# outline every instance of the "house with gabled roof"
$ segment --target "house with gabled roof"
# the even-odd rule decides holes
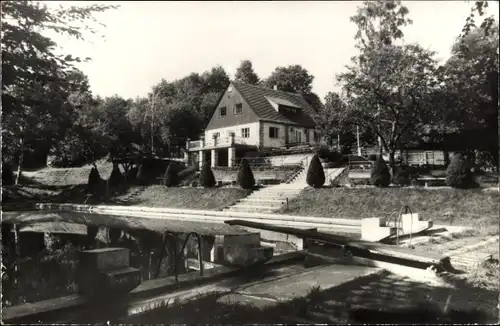
[[[197,160],[201,166],[204,161],[211,162],[211,166],[233,166],[249,151],[289,148],[294,146],[315,145],[319,140],[319,136],[315,130],[316,125],[313,118],[315,113],[313,109],[300,94],[291,93],[238,82],[233,80],[218,100],[213,115],[199,140],[186,142],[186,160],[190,161]]]

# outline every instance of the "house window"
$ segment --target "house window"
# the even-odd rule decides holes
[[[241,134],[243,138],[249,138],[250,136],[250,128],[242,128],[241,130]]]
[[[237,103],[234,107],[234,114],[241,114],[242,112],[242,103]]]
[[[227,111],[226,107],[222,107],[218,110],[220,110],[220,117],[226,116],[227,115]]]
[[[275,127],[269,127],[269,137],[272,138],[279,138],[279,128]]]

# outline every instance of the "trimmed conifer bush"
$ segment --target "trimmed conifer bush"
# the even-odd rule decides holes
[[[314,187],[314,188],[318,188],[323,186],[325,182],[325,176],[323,168],[321,163],[317,154],[315,154],[312,159],[307,172],[306,181],[308,185]]]
[[[473,175],[471,171],[471,165],[469,160],[462,154],[456,154],[451,161],[447,169],[446,184],[451,187],[465,189],[477,187],[477,184],[474,179]]]
[[[398,166],[394,174],[393,179],[393,183],[402,186],[409,186],[411,183],[411,175],[410,168],[407,166]]]
[[[144,165],[141,164],[138,169],[137,175],[136,178],[137,182],[141,185],[144,185],[146,182],[146,178]]]
[[[172,187],[176,185],[177,183],[177,177],[176,170],[173,164],[171,163],[170,163],[167,168],[163,178],[163,182],[166,187]]]
[[[15,181],[15,179],[13,171],[11,165],[7,163],[4,163],[2,167],[2,185],[6,186],[13,185],[14,185]]]
[[[237,177],[237,182],[240,187],[244,189],[250,189],[255,186],[255,181],[254,176],[248,161],[246,158],[243,158],[240,163],[238,170]]]
[[[379,187],[388,187],[391,181],[391,177],[388,166],[380,154],[377,159],[374,163],[372,167],[370,180],[370,184]]]
[[[132,183],[136,181],[138,172],[138,168],[136,167],[132,167],[128,172],[126,176],[126,178],[127,182]]]
[[[98,188],[100,184],[101,179],[100,175],[98,171],[95,167],[93,167],[90,172],[89,174],[87,186],[87,191],[92,192],[96,191]]]
[[[210,163],[204,163],[201,170],[199,178],[199,183],[202,187],[206,188],[210,188],[215,187],[216,183],[216,181],[212,170],[209,164]]]
[[[113,168],[108,181],[110,187],[114,187],[119,186],[122,182],[124,178],[120,170],[119,169],[118,165],[113,165]]]

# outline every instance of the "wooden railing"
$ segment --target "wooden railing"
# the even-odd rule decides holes
[[[230,146],[234,144],[247,145],[255,145],[250,138],[238,137],[220,137],[216,138],[209,139],[204,141],[204,147],[202,140],[190,141],[188,143],[188,149],[200,149],[208,147],[219,147]]]

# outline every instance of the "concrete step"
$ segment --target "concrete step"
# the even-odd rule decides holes
[[[280,202],[265,203],[263,202],[239,202],[232,206],[233,207],[263,207],[273,209],[282,207],[284,205]]]
[[[242,202],[249,203],[270,203],[272,204],[277,203],[281,204],[285,202],[286,202],[286,200],[278,199],[268,199],[254,198],[246,197],[248,198],[244,198],[239,201],[241,204]]]
[[[277,193],[296,194],[300,193],[303,189],[299,188],[295,188],[297,189],[276,189],[262,190],[257,193],[262,194],[266,194]]]
[[[283,196],[265,195],[261,195],[259,196],[247,197],[244,199],[248,199],[251,201],[271,200],[275,201],[286,202],[286,198],[288,197],[289,198],[291,196]]]
[[[399,231],[399,236],[412,234],[416,234],[429,229],[433,226],[433,221],[413,221],[413,225],[409,224],[409,223],[405,225],[403,222],[402,227]],[[395,221],[392,221],[386,225],[389,227],[398,227],[397,223]]]
[[[382,227],[373,228],[368,232],[363,232],[366,230],[362,230],[362,235],[361,240],[366,241],[373,242],[377,242],[387,238],[396,234],[396,232],[397,228],[393,227],[388,227],[380,226]]]
[[[272,213],[279,209],[280,207],[259,206],[241,206],[235,205],[235,206],[228,207],[226,211],[231,212],[242,212],[261,213]]]

